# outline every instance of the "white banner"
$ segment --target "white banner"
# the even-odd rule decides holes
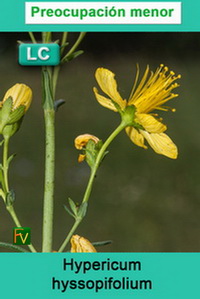
[[[181,24],[181,2],[25,2],[25,20],[26,24],[103,24]]]

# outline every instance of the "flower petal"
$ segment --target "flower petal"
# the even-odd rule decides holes
[[[12,97],[13,103],[13,110],[19,107],[20,106],[25,106],[25,111],[27,111],[31,103],[32,99],[32,91],[27,85],[19,83],[17,83],[9,89],[7,91],[3,98],[2,103],[6,101],[9,97]]]
[[[79,164],[80,163],[84,161],[86,157],[87,156],[83,154],[79,154],[78,159]]]
[[[97,101],[103,106],[107,108],[116,112],[117,112],[117,110],[115,106],[114,105],[111,100],[105,97],[100,95],[98,92],[97,88],[94,87],[93,90],[95,94]]]
[[[147,114],[143,114],[137,113],[139,114],[136,114],[137,119],[140,124],[144,127],[145,131],[152,133],[161,133],[165,131],[166,131],[167,127],[162,123],[154,117],[151,115]]]
[[[111,99],[119,105],[122,110],[126,107],[126,101],[122,99],[118,91],[117,90],[117,84],[115,78],[114,80],[115,74],[110,71],[110,70],[103,68],[98,68],[95,73],[95,76],[98,83],[103,92],[108,95]]]
[[[75,139],[74,144],[77,150],[78,149],[80,150],[84,148],[82,147],[85,147],[89,140],[93,140],[96,144],[97,143],[99,142],[99,138],[93,135],[89,134],[84,134],[77,136]]]
[[[71,243],[71,252],[96,252],[96,250],[92,244],[91,244],[89,240],[85,238],[78,235],[73,235],[70,241]]]
[[[140,131],[141,133],[145,138],[156,153],[166,156],[170,158],[175,159],[177,158],[178,152],[176,145],[173,142],[169,137],[169,136],[164,133],[151,133],[151,134],[145,131],[141,130]]]
[[[125,129],[127,134],[133,143],[137,145],[138,146],[142,147],[146,149],[147,148],[144,144],[144,139],[143,135],[138,132],[139,131],[132,127],[126,127],[126,129]]]

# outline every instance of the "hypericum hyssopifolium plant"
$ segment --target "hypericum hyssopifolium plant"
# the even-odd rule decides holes
[[[96,252],[94,245],[105,245],[108,241],[92,244],[86,239],[74,234],[77,228],[86,214],[89,200],[97,171],[101,163],[108,152],[108,147],[121,131],[125,130],[128,136],[134,144],[145,149],[147,148],[146,142],[150,145],[155,152],[176,160],[178,154],[177,147],[166,133],[167,127],[163,124],[162,120],[154,110],[171,111],[176,110],[166,106],[165,103],[178,96],[171,91],[180,85],[175,82],[181,75],[175,76],[174,72],[169,72],[167,67],[160,65],[155,72],[150,71],[148,65],[143,76],[139,80],[139,67],[137,66],[135,82],[128,100],[122,98],[118,91],[114,73],[107,69],[101,67],[96,70],[95,75],[98,84],[104,95],[99,94],[98,89],[94,87],[94,94],[98,102],[103,106],[115,112],[118,112],[121,118],[120,124],[109,136],[104,142],[94,135],[88,134],[82,134],[75,139],[75,147],[81,151],[78,158],[78,162],[86,162],[90,168],[90,175],[82,201],[78,206],[72,199],[68,198],[68,206],[64,206],[66,211],[74,218],[74,223],[71,229],[66,233],[66,237],[57,252],[62,252],[71,240],[71,252]],[[44,113],[45,131],[45,167],[44,190],[43,227],[42,252],[53,252],[53,222],[54,198],[55,154],[55,114],[58,109],[64,102],[63,100],[56,100],[56,88],[61,66],[79,56],[84,51],[76,50],[86,33],[80,33],[78,38],[75,42],[69,49],[68,34],[64,32],[60,40],[53,41],[52,32],[42,32],[42,43],[50,43],[54,42],[60,44],[61,63],[57,66],[46,66],[42,67],[42,86],[43,94],[42,105]],[[2,137],[1,145],[3,149],[2,152],[2,163],[0,166],[0,181],[1,185],[0,194],[17,228],[22,226],[14,210],[15,195],[14,191],[9,188],[9,180],[8,173],[9,167],[14,155],[9,156],[8,152],[9,148],[9,140],[19,129],[25,114],[30,106],[32,98],[32,92],[30,88],[24,84],[18,83],[7,91],[3,99],[0,103],[0,133]],[[6,243],[1,242],[0,245],[20,251],[28,251],[21,247]],[[33,43],[38,43],[33,33],[29,33]],[[32,244],[28,245],[31,252],[38,252]]]

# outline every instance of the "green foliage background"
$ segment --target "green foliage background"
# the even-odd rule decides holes
[[[72,220],[62,207],[70,196],[74,201],[80,202],[89,176],[89,167],[84,163],[78,165],[77,158],[79,153],[74,147],[74,139],[77,135],[85,133],[93,134],[104,140],[119,123],[119,115],[100,106],[93,95],[92,87],[97,85],[94,78],[94,73],[97,67],[106,67],[116,74],[120,93],[127,99],[134,80],[136,62],[139,63],[142,75],[148,63],[153,71],[161,62],[182,76],[181,85],[177,90],[180,96],[168,104],[177,109],[176,113],[160,113],[168,127],[168,133],[179,148],[179,157],[175,161],[154,153],[152,149],[144,150],[131,143],[123,131],[109,148],[110,152],[98,172],[89,205],[88,214],[76,232],[92,241],[113,240],[113,244],[99,249],[101,251],[159,251],[163,252],[174,251],[200,251],[199,233],[200,229],[200,127],[199,117],[200,103],[199,97],[200,93],[199,75],[200,67],[200,33],[103,33],[88,33],[79,48],[85,50],[84,54],[64,66],[61,72],[58,85],[57,98],[66,99],[66,104],[60,108],[57,114],[56,130],[57,134],[56,143],[56,182],[55,203],[54,246],[55,250],[59,247],[72,224]],[[11,185],[16,193],[15,208],[22,224],[31,227],[33,244],[40,250],[41,239],[44,153],[43,113],[41,107],[41,76],[39,67],[23,67],[18,65],[16,40],[28,41],[28,33],[1,33],[0,46],[0,93],[1,99],[7,89],[17,82],[28,84],[33,90],[34,96],[32,105],[23,122],[21,129],[11,140],[11,153],[18,153],[12,164],[10,175]],[[1,200],[0,205],[0,241],[12,242],[12,230],[13,224]],[[70,43],[76,38],[77,33],[70,33]],[[56,40],[59,34],[55,34]]]

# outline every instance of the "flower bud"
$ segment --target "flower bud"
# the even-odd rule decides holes
[[[86,239],[85,238],[78,235],[73,235],[70,242],[71,242],[71,252],[96,252],[96,250],[92,244]]]
[[[84,135],[79,135],[75,140],[75,147],[79,150],[83,150],[83,154],[79,154],[78,161],[79,163],[84,161],[85,159],[86,161],[91,168],[95,162],[95,160],[100,148],[99,145],[101,145],[101,143],[98,137],[95,136],[90,134],[82,134]]]
[[[10,137],[19,129],[22,119],[25,113],[28,109],[31,103],[32,99],[32,91],[29,87],[24,84],[21,84],[17,83],[7,91],[3,99],[0,103],[0,134],[4,134],[4,132],[7,136],[9,132],[10,136]],[[8,125],[9,129],[7,130],[6,128]]]
[[[14,110],[19,107],[22,106],[26,107],[25,108],[25,112],[27,111],[31,103],[32,99],[32,90],[26,85],[17,83],[9,89],[8,90],[5,95],[1,103],[1,106],[10,96],[12,99],[12,110]]]
[[[80,134],[77,138],[76,136],[75,143],[75,147],[80,150],[84,148],[82,147],[85,147],[87,144],[89,140],[93,140],[96,144],[99,142],[99,138],[93,135],[89,134],[85,134],[81,135]]]

